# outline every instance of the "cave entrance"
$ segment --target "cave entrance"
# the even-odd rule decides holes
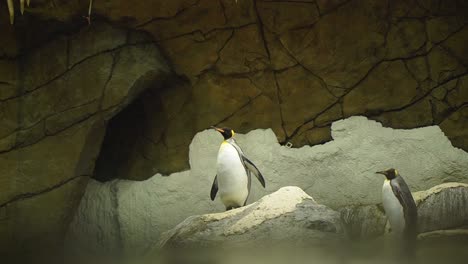
[[[109,181],[120,177],[126,173],[121,171],[121,170],[125,168],[125,164],[129,161],[131,156],[137,146],[138,141],[143,135],[146,126],[147,114],[145,110],[143,98],[148,95],[148,91],[138,96],[135,100],[116,115],[109,120],[99,155],[96,161],[93,178],[101,182]]]
[[[145,91],[141,93],[129,104],[107,122],[107,129],[94,167],[93,178],[99,181],[104,182],[116,179],[145,180],[158,173],[169,176],[171,172],[184,170],[189,168],[188,155],[188,148],[195,131],[190,124],[190,115],[184,115],[179,119],[181,111],[186,114],[188,110],[183,108],[190,99],[191,95],[191,89],[186,80],[172,75],[159,82],[153,83]],[[175,125],[177,134],[172,136],[177,138],[178,145],[168,145],[165,138],[169,125]],[[178,130],[180,124],[184,129]]]

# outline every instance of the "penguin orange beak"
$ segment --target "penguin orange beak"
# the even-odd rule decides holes
[[[224,130],[220,128],[214,127],[216,126],[212,126],[210,127],[221,133],[224,133]]]
[[[378,174],[387,175],[387,172],[385,171],[379,171],[374,173]]]

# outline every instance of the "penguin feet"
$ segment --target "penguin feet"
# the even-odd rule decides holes
[[[226,208],[226,212],[227,211],[234,209],[239,208],[242,206],[227,206]]]

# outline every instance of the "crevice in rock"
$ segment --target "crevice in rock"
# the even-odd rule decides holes
[[[69,125],[68,125],[53,133],[47,134],[45,134],[41,137],[37,138],[37,139],[32,141],[27,144],[22,144],[18,145],[16,144],[10,148],[0,151],[0,154],[6,153],[17,149],[25,148],[34,144],[35,144],[48,137],[52,137],[57,135],[63,132],[76,125],[79,125],[85,122],[101,113],[102,112],[98,112],[84,117]],[[37,123],[40,124],[41,122]]]
[[[203,36],[204,40],[197,40],[193,39],[194,42],[203,43],[201,42],[206,42],[210,39],[210,35],[218,31],[225,31],[230,30],[234,31],[235,30],[244,28],[253,25],[257,24],[255,23],[247,23],[240,25],[236,26],[216,27],[209,30],[205,32],[199,29],[192,31],[183,33],[169,37],[155,40],[156,43],[159,43],[184,37],[191,36],[195,34],[199,34]]]
[[[135,26],[135,28],[142,28],[148,25],[157,21],[164,20],[168,20],[173,19],[181,15],[190,9],[196,6],[200,3],[201,0],[198,0],[192,4],[177,11],[174,15],[170,16],[162,17],[154,17],[147,21]]]
[[[143,137],[145,126],[146,114],[143,101],[143,97],[148,93],[144,92],[131,103],[119,112],[119,113],[109,120],[106,132],[96,164],[94,169],[93,178],[102,182],[108,181],[118,177],[118,171],[125,162],[129,160],[131,156],[139,138]]]
[[[366,73],[363,77],[345,91],[343,95],[339,96],[335,102],[330,105],[313,117],[308,119],[294,130],[291,135],[287,136],[284,142],[280,142],[283,144],[287,142],[296,136],[297,136],[303,126],[312,122],[321,114],[328,110],[334,106],[338,103],[349,93],[355,88],[359,86],[362,82],[366,80],[375,69],[384,62],[403,61],[420,57],[424,57],[426,61],[430,75],[430,66],[428,60],[428,56],[435,47],[441,46],[444,41],[448,39],[456,33],[452,33],[443,40],[439,42],[435,43],[429,49],[423,53],[419,54],[415,54],[405,57],[399,57],[387,59],[383,59],[375,63]],[[417,103],[428,96],[434,89],[452,80],[465,76],[468,72],[463,72],[463,73],[453,76],[435,86],[430,89],[425,93],[404,106],[375,113],[361,113],[372,118],[374,118],[379,115],[383,113],[400,111]],[[284,45],[280,40],[281,44],[290,55],[294,59],[305,69],[306,69],[292,54]],[[426,44],[424,42],[423,48]]]
[[[3,102],[19,98],[26,95],[45,87],[50,84],[66,75],[68,73],[72,71],[77,66],[91,59],[101,55],[103,54],[110,53],[132,46],[137,46],[141,45],[154,44],[154,42],[150,41],[145,41],[147,42],[142,42],[130,44],[127,44],[121,45],[111,49],[101,51],[92,55],[86,57],[81,60],[70,66],[69,66],[67,70],[52,78],[46,82],[41,84],[18,95],[0,100],[0,102]]]
[[[224,24],[226,25],[228,23],[228,19],[226,13],[226,8],[222,0],[219,0],[219,3],[223,13],[224,20],[225,20]]]
[[[253,103],[253,101],[262,95],[264,95],[261,92],[260,93],[256,95],[252,98],[248,98],[250,99],[244,104],[233,112],[224,118],[220,121],[215,124],[215,126],[217,126],[222,123],[227,121],[228,120],[232,117],[234,116],[240,111],[246,107]]]
[[[468,73],[468,72],[464,72],[460,74],[452,77],[438,84],[430,89],[424,94],[423,95],[407,104],[397,108],[394,108],[379,112],[372,116],[373,117],[376,115],[383,114],[381,113],[397,112],[405,109],[414,105],[424,99],[432,93],[436,88],[440,87],[449,82],[453,80],[455,80],[467,75]]]
[[[120,51],[116,51],[112,53],[111,52],[112,58],[112,60],[111,69],[110,69],[108,78],[106,81],[102,90],[101,97],[99,103],[99,110],[102,111],[102,106],[105,96],[106,91],[109,83],[111,80],[113,76],[116,65],[119,59]]]
[[[81,177],[90,177],[90,175],[80,175],[73,177],[60,182],[52,186],[46,188],[42,190],[34,192],[23,193],[19,194],[5,202],[1,204],[0,203],[0,208],[7,206],[12,203],[31,198],[50,192],[59,188],[65,185],[70,182],[75,180]]]
[[[268,57],[268,60],[271,61],[271,57],[270,52],[267,41],[266,40],[264,32],[264,27],[263,22],[258,10],[257,4],[257,0],[254,0],[253,3],[256,16],[257,20],[260,37],[263,43],[263,45]]]
[[[276,89],[277,101],[279,109],[280,116],[281,122],[281,126],[284,134],[285,140],[288,138],[287,132],[284,123],[285,125],[283,114],[282,103],[283,103],[282,99],[281,90],[280,86],[278,82],[276,72],[273,72],[273,75],[275,82]]]
[[[446,114],[435,124],[438,125],[439,125],[449,118],[453,113],[457,112],[462,109],[466,107],[468,107],[468,102],[466,102],[457,107],[448,109]]]

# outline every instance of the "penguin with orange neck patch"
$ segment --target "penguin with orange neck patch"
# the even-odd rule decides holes
[[[246,157],[241,149],[237,144],[234,138],[235,132],[229,128],[223,128],[211,127],[223,135],[224,139],[219,149],[217,159],[217,174],[213,182],[210,195],[212,201],[214,200],[218,192],[221,200],[225,206],[227,211],[236,208],[246,205],[247,200],[250,192],[251,182],[251,173],[253,173],[260,182],[263,187],[265,187],[265,181],[261,173],[255,165]]]

